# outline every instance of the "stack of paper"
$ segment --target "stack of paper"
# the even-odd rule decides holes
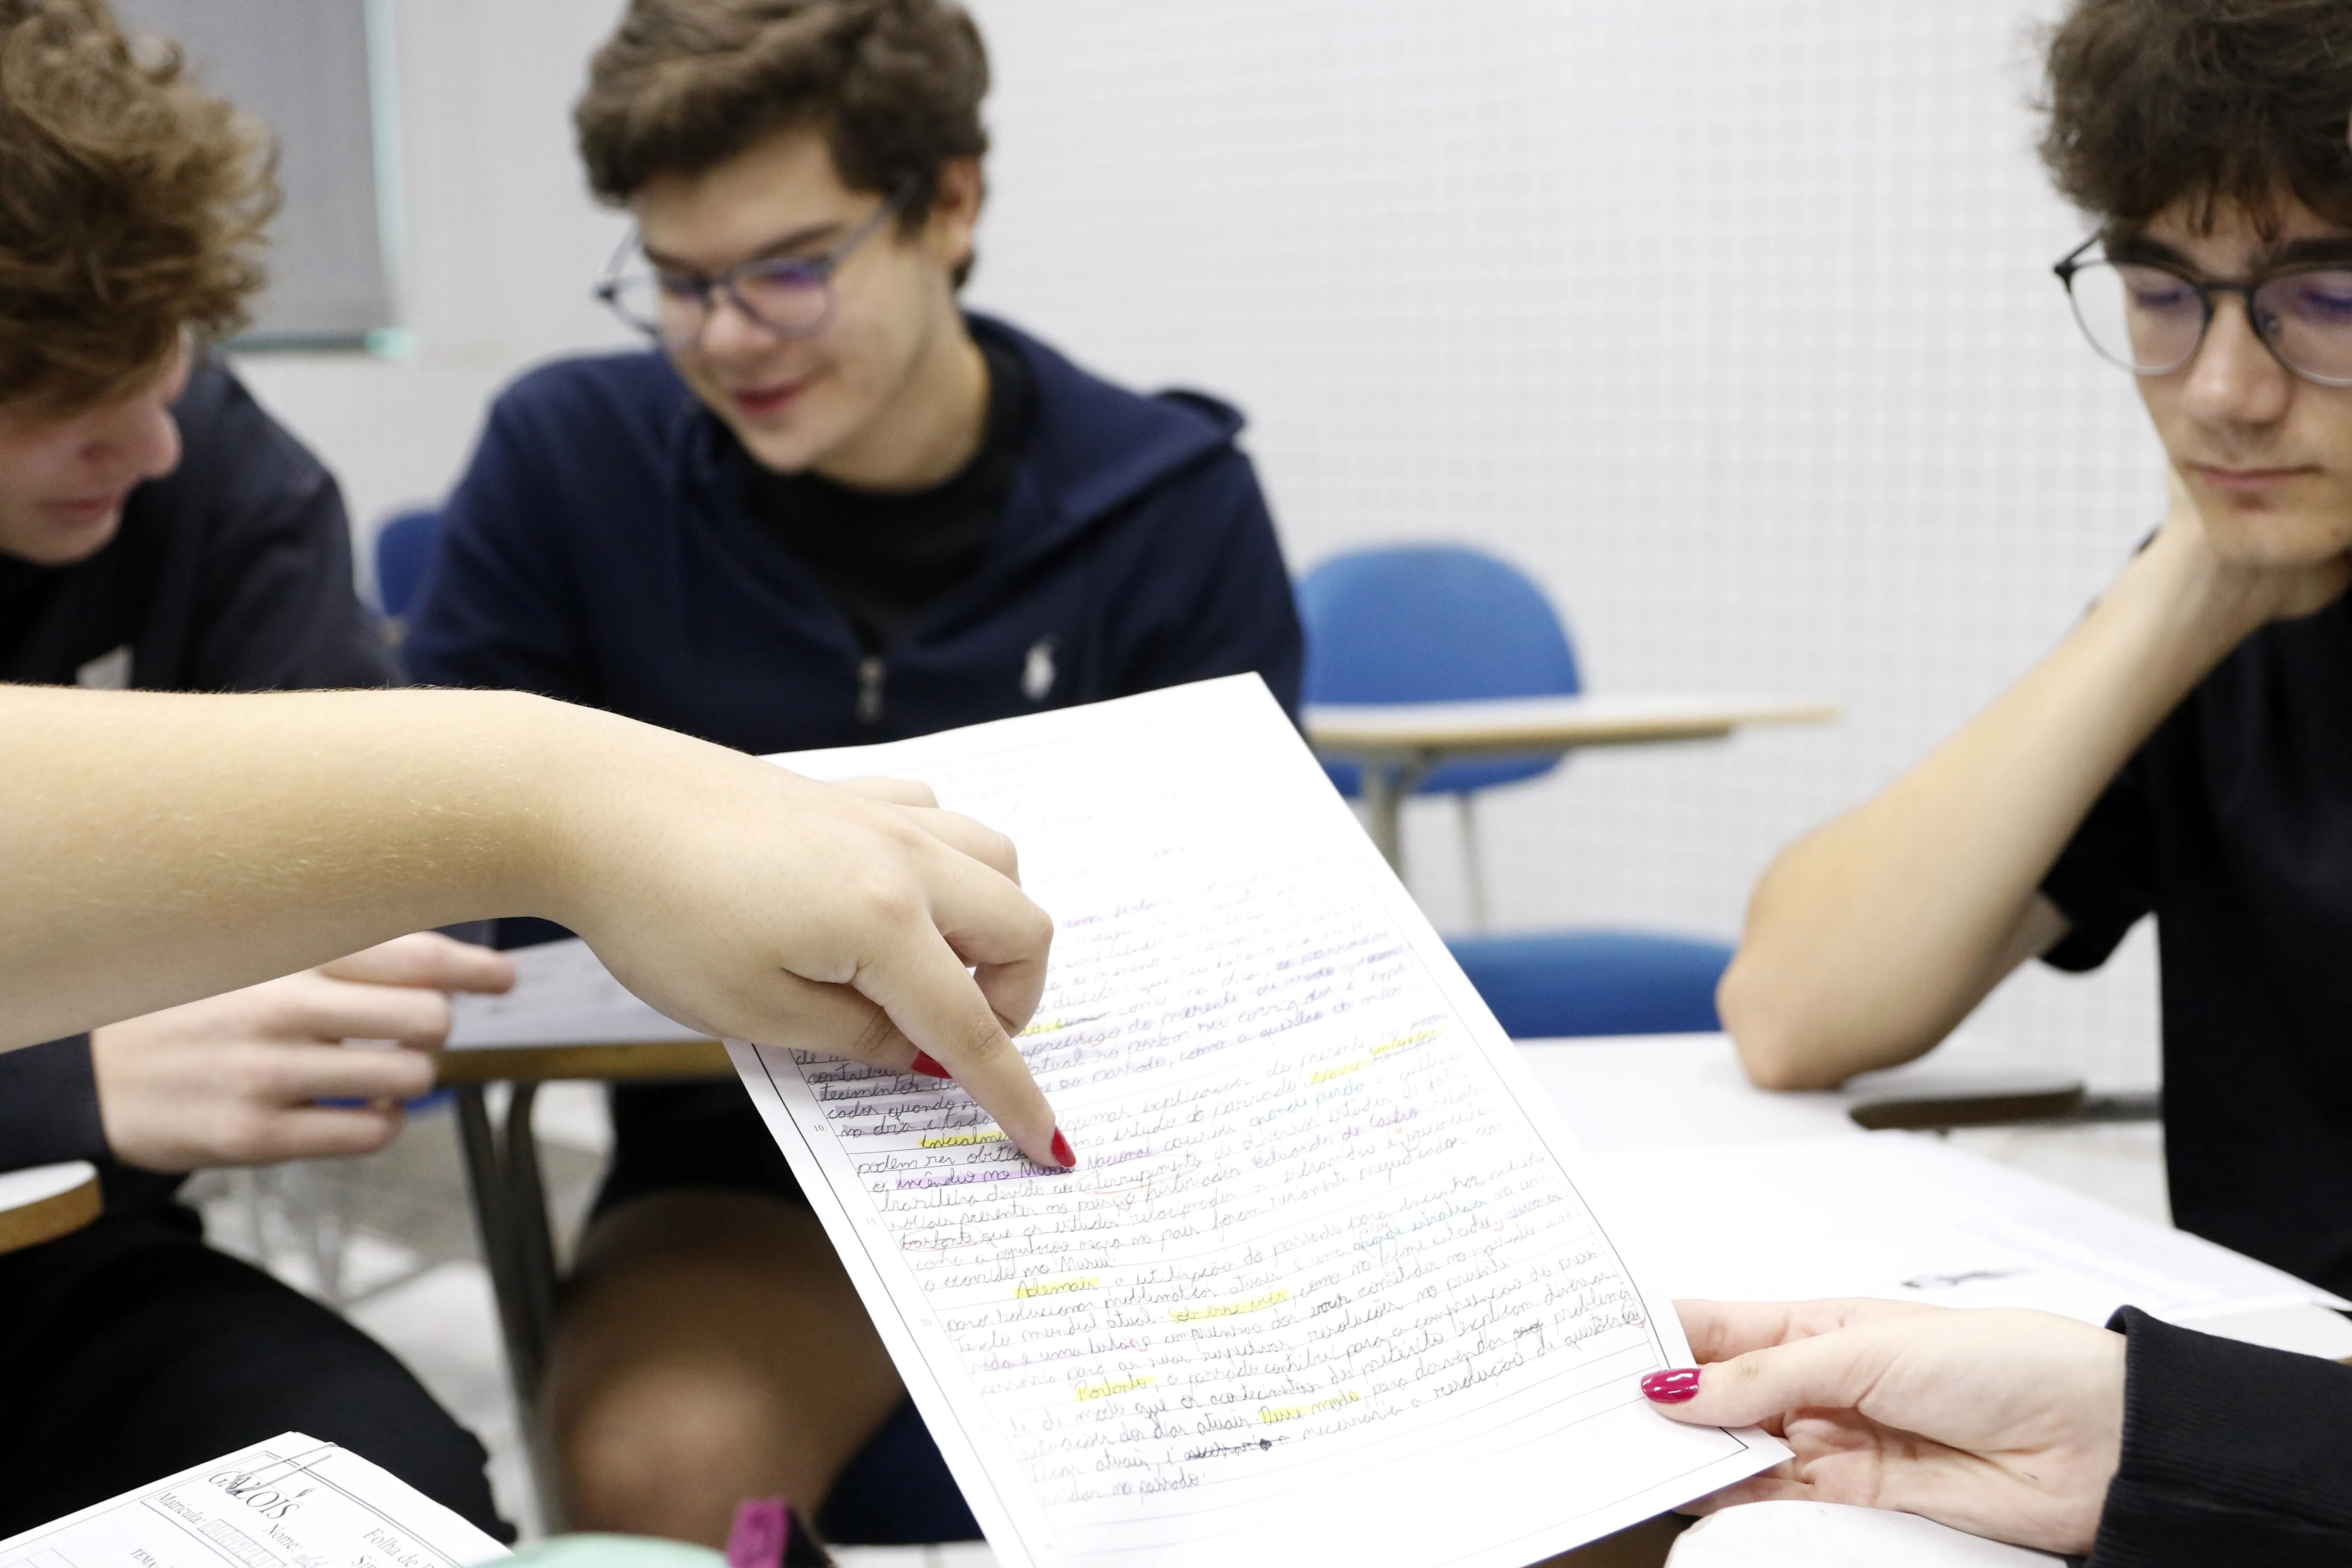
[[[1622,1150],[1593,1157],[1596,1199],[1634,1236],[1673,1294],[1741,1301],[1864,1295],[1952,1306],[2029,1307],[2101,1323],[2124,1303],[2192,1327],[2288,1306],[2352,1307],[2314,1285],[2186,1232],[2163,1227],[2026,1174],[1948,1148],[1930,1136],[1892,1132],[1702,1148]]]

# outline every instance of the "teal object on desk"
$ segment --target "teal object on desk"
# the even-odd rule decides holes
[[[667,1540],[621,1535],[586,1533],[561,1536],[525,1549],[506,1561],[516,1568],[727,1568],[727,1560],[720,1552],[708,1548]]]

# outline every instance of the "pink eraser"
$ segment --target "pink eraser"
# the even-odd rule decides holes
[[[724,1552],[730,1568],[782,1568],[792,1532],[787,1501],[782,1498],[743,1500],[739,1504]]]

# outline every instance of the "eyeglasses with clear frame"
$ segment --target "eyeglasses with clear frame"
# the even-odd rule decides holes
[[[633,231],[593,289],[595,296],[625,322],[674,349],[689,349],[699,342],[721,295],[744,317],[775,335],[809,336],[823,329],[834,311],[834,276],[852,254],[898,213],[916,193],[918,182],[910,179],[903,184],[832,249],[818,257],[759,257],[710,275],[625,266],[641,240]]]
[[[2161,376],[2188,365],[2197,355],[2215,314],[2217,295],[2237,294],[2259,340],[2284,368],[2306,381],[2330,387],[2352,386],[2352,267],[2323,264],[2288,266],[2238,283],[2198,279],[2163,263],[2085,255],[2103,243],[2095,236],[2055,264],[2053,270],[2066,289],[2078,326],[2103,358],[2140,376]]]

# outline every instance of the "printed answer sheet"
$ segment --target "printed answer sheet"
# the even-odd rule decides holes
[[[2272,1308],[2352,1306],[2320,1288],[2187,1232],[2162,1226],[2018,1171],[1953,1148],[1928,1134],[1887,1131],[1688,1149],[1622,1150],[1591,1154],[1588,1180],[1597,1200],[1636,1241],[1673,1235],[1684,1244],[1654,1271],[1672,1294],[1744,1301],[1870,1295],[1955,1307],[2026,1307],[2102,1324],[2124,1303],[2190,1326]],[[1790,1194],[1837,1194],[1835,1204],[1790,1203]]]
[[[1014,837],[1027,889],[1058,922],[1047,994],[1020,1044],[1081,1159],[1069,1173],[1031,1165],[958,1088],[791,1050],[730,1046],[740,1072],[824,1222],[931,1430],[1005,1568],[1160,1568],[1239,1562],[1518,1567],[1753,1473],[1784,1452],[1767,1436],[1669,1424],[1639,1396],[1639,1374],[1689,1361],[1668,1301],[1643,1291],[1574,1179],[1579,1152],[1509,1044],[1258,679],[1246,676],[881,746],[774,759],[816,777],[885,773],[928,781],[943,802]]]
[[[130,1563],[152,1568],[467,1568],[511,1555],[505,1546],[375,1465],[335,1445],[290,1432],[0,1542],[0,1568],[112,1568]]]
[[[446,1047],[454,1050],[550,1044],[570,1045],[699,1040],[709,1037],[665,1016],[630,993],[615,979],[581,940],[573,938],[509,951],[518,979],[510,991],[497,994],[460,993],[451,997],[452,1027]]]

